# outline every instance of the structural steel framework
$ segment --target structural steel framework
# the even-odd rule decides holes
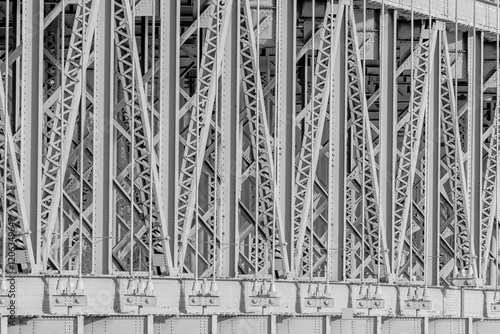
[[[0,0],[0,332],[137,333],[496,333],[500,317],[500,159],[500,0]]]

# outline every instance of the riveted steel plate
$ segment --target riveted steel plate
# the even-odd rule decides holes
[[[56,333],[59,334],[74,334],[76,326],[76,319],[67,317],[55,317],[51,318],[17,318],[13,326],[8,326],[8,334],[39,334],[37,333],[46,334]]]
[[[159,316],[154,318],[153,333],[170,334],[209,334],[210,332],[211,319],[207,316],[193,316],[179,317]]]
[[[472,334],[498,334],[500,331],[500,321],[498,320],[481,320],[479,321],[474,321],[472,326],[473,330]]]
[[[384,318],[382,322],[382,334],[423,334],[424,321],[423,318]]]
[[[251,306],[252,306],[275,307],[280,305],[280,298],[276,297],[260,296],[251,296],[252,297],[249,297]]]
[[[157,302],[157,298],[155,296],[151,296],[133,295],[126,294],[125,297],[124,301],[124,305],[131,306],[156,306]]]
[[[52,295],[51,298],[52,305],[56,307],[65,307],[72,306],[79,307],[86,306],[87,304],[87,297],[83,295]]]
[[[191,295],[193,296],[189,296],[189,305],[192,306],[220,306],[221,302],[220,297],[216,296],[203,296]]]
[[[334,303],[333,299],[331,298],[305,298],[305,306],[308,307],[320,308],[327,307],[333,307]]]
[[[364,317],[362,318],[348,319],[334,318],[331,323],[331,334],[351,334],[366,333],[368,334],[375,333],[376,327],[376,317]]]
[[[408,309],[421,310],[428,310],[432,309],[432,303],[431,301],[417,300],[405,300],[404,303],[404,307]]]
[[[144,334],[146,327],[146,317],[136,316],[132,317],[128,317],[119,317],[97,318],[86,318],[84,322],[84,333],[114,334]]]
[[[276,319],[277,334],[324,334],[325,326],[325,317],[290,317],[278,316]]]
[[[385,307],[385,303],[383,299],[360,299],[356,300],[356,308],[361,309],[382,309]]]
[[[218,317],[218,333],[223,334],[268,334],[270,331],[269,317],[257,317],[247,316],[249,317],[241,316],[235,317]]]
[[[429,334],[467,334],[467,319],[429,319]]]

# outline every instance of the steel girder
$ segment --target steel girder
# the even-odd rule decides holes
[[[285,15],[282,4],[269,0],[173,2],[118,0],[45,1],[36,6],[17,0],[1,8],[11,31],[3,49],[0,84],[0,170],[2,229],[14,222],[16,260],[23,272],[100,273],[197,277],[312,278],[316,280],[375,281],[440,285],[453,284],[456,278],[475,279],[474,284],[496,286],[498,274],[498,94],[496,37],[480,31],[484,26],[456,26],[438,16],[412,18],[405,4],[389,8],[357,1],[318,1],[313,11],[305,1]],[[26,18],[36,10],[43,14],[35,37]],[[383,37],[387,12],[394,19],[396,32]],[[22,84],[35,74],[38,91]],[[37,38],[38,48],[24,42],[21,35]],[[285,21],[294,28],[284,34],[281,25]],[[394,68],[388,69],[383,62],[394,58]],[[383,123],[392,117],[394,124]]]

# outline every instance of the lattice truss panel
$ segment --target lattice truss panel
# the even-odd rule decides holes
[[[273,12],[256,6],[256,1],[242,0],[238,2],[238,25],[240,41],[238,47],[240,58],[240,74],[241,100],[238,123],[237,172],[237,181],[239,185],[237,192],[238,217],[237,244],[238,273],[242,275],[268,276],[271,272],[272,261],[279,264],[282,274],[286,274],[289,260],[287,254],[284,219],[281,215],[282,211],[276,198],[276,157],[275,153],[276,113],[274,98],[276,81],[274,77],[276,59],[271,54],[272,48],[276,48],[276,43],[270,42],[265,30],[270,30]],[[260,57],[265,54],[267,59]]]
[[[399,114],[396,130],[401,138],[398,142],[397,159],[397,173],[395,183],[394,232],[396,242],[393,251],[394,256],[393,269],[397,277],[415,278],[419,281],[423,279],[425,248],[424,240],[425,236],[425,199],[426,155],[425,147],[426,113],[428,106],[428,82],[429,58],[434,49],[430,42],[432,38],[436,39],[435,30],[431,30],[423,24],[421,32],[416,45],[413,41],[410,41],[412,49],[408,58],[403,64],[398,72],[402,74],[405,69],[412,71],[412,82],[408,105],[403,112]]]
[[[365,74],[362,66],[359,39],[354,18],[354,13],[351,9],[347,30],[346,39],[347,86],[345,148],[346,155],[345,164],[345,202],[344,213],[346,225],[346,232],[344,248],[344,276],[351,279],[383,277],[388,274],[389,259],[387,249],[387,243],[382,232],[385,228],[385,215],[380,204],[378,160],[377,155],[380,142],[378,126],[371,121],[368,111],[368,105],[367,96],[371,100],[376,99],[376,94],[368,94],[364,80]],[[369,40],[363,42],[365,56]]]
[[[15,30],[22,28],[16,23],[20,22],[15,15],[17,8],[3,4],[0,8],[0,18],[7,25],[16,27],[5,31],[4,38],[5,43],[1,52],[0,79],[0,192],[0,209],[1,215],[0,220],[2,229],[6,228],[10,233],[10,250],[15,250],[16,255],[20,254],[22,259],[20,268],[11,268],[16,271],[30,272],[33,261],[33,252],[31,247],[32,237],[29,230],[27,211],[23,201],[24,181],[21,177],[21,141],[22,127],[20,121],[22,117],[22,112],[19,107],[20,101],[19,88],[15,79],[20,73],[22,57],[22,40]]]
[[[451,53],[449,49],[448,33],[443,25],[429,27],[429,21],[416,22],[420,27],[420,36],[415,35],[415,41],[400,41],[401,55],[397,76],[402,78],[411,76],[411,84],[400,85],[400,92],[405,92],[404,87],[409,94],[402,93],[399,101],[404,107],[398,111],[398,120],[396,128],[398,132],[397,171],[395,187],[394,228],[395,242],[393,250],[394,259],[393,272],[398,279],[421,281],[425,280],[425,264],[435,257],[438,259],[438,272],[436,276],[440,282],[448,282],[460,273],[466,278],[477,269],[471,232],[470,197],[466,161],[469,156],[467,150],[467,133],[470,127],[464,119],[462,110],[458,110],[456,96],[456,82],[453,74],[458,68],[459,54]],[[439,162],[438,168],[439,186],[439,240],[436,253],[429,253],[428,246],[432,225],[429,221],[428,194],[433,191],[433,185],[428,184],[430,155],[433,150],[438,150]],[[438,127],[431,130],[428,116],[438,111]],[[429,86],[437,87],[438,104],[430,100]],[[428,139],[434,132],[440,140],[436,143]],[[430,73],[437,75],[437,80]]]
[[[40,216],[41,249],[43,266],[48,269],[73,270],[78,266],[76,252],[82,242],[82,248],[88,252],[91,245],[92,225],[91,221],[92,169],[92,135],[89,129],[92,125],[92,90],[84,89],[82,83],[89,67],[95,24],[97,1],[81,1],[77,3],[73,15],[67,13],[67,7],[61,3],[57,5],[46,5],[43,9],[46,14],[44,26],[47,31],[44,40],[44,66],[46,66],[46,85],[43,98],[43,128],[47,130],[42,135],[42,150]],[[83,240],[79,239],[79,229],[81,225]],[[85,271],[91,271],[88,266]]]
[[[299,276],[325,276],[327,260],[327,249],[326,236],[328,232],[328,192],[326,188],[328,173],[328,157],[325,152],[329,147],[329,129],[328,118],[331,81],[333,45],[338,43],[342,24],[345,14],[345,7],[328,3],[323,20],[311,19],[304,21],[304,31],[305,43],[297,59],[302,81],[300,99],[296,101],[297,106],[294,124],[296,131],[294,139],[298,149],[295,155],[295,179],[293,193],[293,228],[292,235],[294,254],[294,268]]]
[[[220,246],[217,234],[218,207],[220,203],[221,178],[220,173],[220,151],[221,121],[219,92],[218,90],[221,73],[225,40],[227,34],[230,10],[233,6],[232,1],[218,2],[207,1],[194,10],[201,16],[186,31],[181,37],[181,51],[189,58],[186,72],[190,70],[196,72],[190,83],[186,82],[186,88],[191,87],[191,91],[180,88],[181,109],[177,116],[179,133],[178,137],[180,150],[178,172],[176,225],[177,243],[175,263],[179,272],[192,273],[202,276],[212,275],[218,263],[214,260]],[[194,38],[201,47],[197,50],[182,44],[189,38]]]
[[[444,32],[440,32],[437,46],[439,50],[440,92],[440,127],[441,133],[440,180],[441,184],[440,195],[440,214],[441,218],[440,225],[440,279],[447,280],[449,275],[450,261],[454,261],[454,271],[477,269],[477,265],[473,255],[473,244],[471,239],[470,200],[468,196],[468,186],[466,182],[466,178],[456,100],[452,76],[450,56],[448,45],[447,36]],[[452,237],[450,237],[450,230],[453,230]]]
[[[169,240],[166,227],[167,221],[159,202],[163,195],[159,187],[158,160],[155,145],[159,118],[156,103],[158,92],[152,88],[156,79],[158,66],[157,61],[156,36],[150,20],[141,26],[142,37],[139,44],[136,38],[136,7],[142,3],[128,0],[113,2],[115,44],[114,49],[116,55],[114,65],[118,74],[116,83],[117,93],[113,113],[113,140],[116,144],[114,154],[113,178],[112,259],[116,271],[144,272],[148,270],[148,262],[153,260],[154,272],[165,274],[171,266],[169,262],[170,254]],[[150,248],[152,248],[151,255],[155,258],[150,258]]]
[[[498,70],[494,56],[498,53],[498,49],[488,54],[485,51],[484,60],[484,75],[483,79],[484,83],[481,93],[485,100],[483,108],[483,130],[481,138],[481,153],[483,157],[483,169],[481,189],[481,218],[478,259],[478,264],[480,267],[480,275],[489,284],[495,284],[495,278],[498,279],[498,238],[499,234],[498,213],[498,182],[500,145],[499,108],[498,99],[494,99],[500,92],[498,85]],[[489,51],[496,49],[496,43],[485,43],[485,49]]]

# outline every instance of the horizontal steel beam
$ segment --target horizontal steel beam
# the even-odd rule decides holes
[[[327,315],[304,317],[292,317],[288,315],[229,315],[219,316],[209,315],[183,316],[179,317],[171,316],[145,316],[127,315],[116,317],[98,317],[94,318],[82,316],[31,318],[19,318],[12,320],[6,317],[2,317],[2,329],[6,332],[27,333],[41,333],[54,332],[67,334],[94,333],[154,333],[173,334],[183,332],[197,334],[231,334],[250,333],[259,334],[278,333],[282,334],[309,333],[364,333],[368,334],[383,333],[475,333],[496,333],[497,321],[491,321],[469,318],[443,319],[435,318],[384,318],[379,316],[365,317],[355,317],[347,312],[341,317]]]
[[[426,17],[431,16],[437,19],[454,23],[457,21],[460,26],[479,29],[486,32],[493,33],[497,33],[497,6],[496,1],[479,0],[475,1],[471,0],[450,0],[446,1],[442,0],[437,1],[421,0],[413,0],[413,9],[415,13]],[[412,8],[411,1],[405,0],[369,0],[370,3],[380,5],[383,3],[387,6],[396,9],[409,12]]]
[[[16,294],[10,305],[8,301],[0,305],[0,313],[6,314],[9,306],[14,305],[15,315],[19,317],[79,314],[89,316],[150,315],[190,315],[203,314],[226,315],[294,314],[307,316],[326,314],[341,317],[343,309],[350,308],[356,316],[437,317],[459,318],[464,317],[500,319],[500,313],[493,309],[495,291],[470,288],[435,288],[411,287],[409,292],[408,286],[385,285],[380,287],[346,283],[332,283],[327,286],[323,283],[310,283],[306,281],[276,281],[274,288],[267,282],[248,280],[216,280],[215,284],[210,280],[204,282],[185,279],[152,278],[152,285],[147,284],[146,279],[140,282],[138,278],[120,277],[84,277],[80,286],[73,277],[70,284],[65,278],[42,276],[10,276],[8,294]],[[368,310],[359,304],[359,300],[367,297],[383,300],[385,308]],[[413,300],[415,295],[418,302],[430,302],[431,308],[418,310],[405,306],[408,300]],[[70,290],[71,285],[75,290],[75,302],[70,309],[61,303],[57,303],[56,299],[65,300],[73,295]],[[333,300],[331,304],[322,308],[308,307],[310,298],[318,301]],[[262,298],[275,298],[278,302],[267,307],[262,307]],[[143,304],[134,305],[135,297],[129,300],[130,296],[137,296],[143,299]],[[205,298],[206,304],[200,303],[200,298]]]

